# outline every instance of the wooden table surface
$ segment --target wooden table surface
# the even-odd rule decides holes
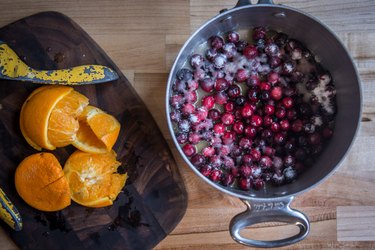
[[[245,248],[233,242],[228,232],[229,221],[235,215],[246,208],[238,199],[224,194],[212,188],[194,175],[176,151],[168,131],[164,106],[165,90],[168,73],[177,53],[188,36],[206,20],[215,15],[223,8],[232,8],[237,0],[154,0],[120,0],[108,1],[90,0],[43,1],[1,0],[0,5],[0,27],[18,19],[42,11],[52,10],[61,12],[72,18],[89,33],[123,71],[131,82],[150,110],[168,142],[173,152],[185,181],[189,196],[189,204],[184,218],[174,231],[157,246],[158,249],[204,249],[240,249]],[[311,222],[311,232],[305,240],[293,246],[293,248],[327,248],[332,249],[375,248],[375,121],[375,0],[275,0],[275,2],[298,8],[311,14],[321,20],[337,33],[351,53],[361,75],[363,90],[363,114],[362,125],[354,146],[338,171],[324,183],[296,198],[292,206],[307,214]],[[263,225],[250,230],[252,234],[259,236],[282,237],[291,233],[290,227],[279,225]],[[18,249],[0,227],[0,250]]]

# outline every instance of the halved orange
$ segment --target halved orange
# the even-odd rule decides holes
[[[35,208],[42,211],[57,211],[63,209],[71,204],[70,192],[68,183],[60,164],[54,155],[50,153],[38,153],[27,157],[20,163],[16,170],[15,177],[15,184],[17,192],[26,203]]]
[[[76,137],[72,144],[79,149],[86,152],[93,153],[104,153],[110,151],[115,143],[118,137],[120,130],[120,124],[115,117],[111,115],[106,113],[100,109],[89,105],[90,106],[85,107],[82,113],[79,117],[79,128],[76,134]]]
[[[117,168],[122,164],[116,160],[116,153],[113,151],[101,154],[95,154],[84,152],[77,150],[68,159],[64,167],[64,172],[69,184],[72,200],[84,206],[91,207],[103,207],[111,205],[118,195],[125,184],[127,178],[126,174],[117,173]]]
[[[79,125],[77,118],[82,111],[84,107],[88,105],[88,99],[84,96],[77,92],[73,88],[66,86],[44,86],[33,91],[22,106],[20,117],[20,128],[23,135],[28,143],[37,150],[41,150],[43,148],[53,150],[57,147],[62,147],[71,143],[75,137],[76,131],[78,131]]]

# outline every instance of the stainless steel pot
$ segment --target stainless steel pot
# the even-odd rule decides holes
[[[233,9],[227,10],[216,16],[200,27],[186,42],[180,51],[171,70],[168,81],[166,97],[166,107],[169,129],[175,144],[181,155],[194,172],[210,185],[225,193],[238,197],[246,204],[247,210],[233,218],[229,226],[231,235],[234,240],[247,246],[264,247],[279,247],[295,243],[305,238],[310,230],[309,219],[302,212],[289,208],[294,196],[316,186],[333,173],[345,156],[351,146],[358,129],[361,116],[361,89],[359,76],[354,64],[348,52],[335,34],[326,26],[318,20],[310,15],[289,7],[274,4],[272,0],[259,0],[258,4],[252,5],[250,0],[240,0]],[[181,149],[175,137],[170,116],[169,98],[172,93],[172,85],[175,80],[176,73],[186,61],[196,46],[208,40],[213,35],[239,29],[247,29],[257,26],[265,26],[277,31],[281,31],[304,43],[315,55],[319,56],[321,64],[331,73],[336,86],[338,111],[334,135],[314,166],[302,173],[295,182],[278,187],[274,187],[259,191],[252,190],[247,192],[220,185],[212,182],[201,174],[190,162]],[[297,225],[301,229],[297,235],[285,239],[270,241],[264,241],[249,239],[240,235],[240,230],[251,225],[270,221],[284,222]]]

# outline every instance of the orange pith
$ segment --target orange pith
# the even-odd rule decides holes
[[[15,179],[15,183],[16,189],[19,194],[26,203],[35,208],[42,211],[58,211],[70,205],[71,201],[69,187],[68,183],[65,177],[61,166],[55,156],[49,153],[38,153],[27,157],[20,163],[16,170]]]
[[[72,199],[79,204],[90,207],[102,207],[111,205],[118,195],[125,184],[127,176],[126,174],[120,174],[116,172],[121,163],[116,160],[116,155],[114,151],[101,154],[95,154],[84,152],[78,150],[71,155],[65,164],[64,168],[64,172],[69,184]]]

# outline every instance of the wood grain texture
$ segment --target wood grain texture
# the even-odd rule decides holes
[[[164,94],[169,70],[177,53],[191,33],[207,20],[218,13],[221,9],[234,7],[236,0],[178,0],[174,1],[160,0],[151,1],[145,0],[104,1],[92,0],[72,1],[43,1],[7,0],[0,3],[0,16],[0,27],[15,20],[42,10],[54,10],[63,12],[72,18],[90,34],[122,70],[130,71],[134,76],[133,86],[151,112],[160,112],[152,114],[172,150],[188,190],[189,202],[185,216],[172,233],[159,243],[156,249],[248,249],[233,242],[227,230],[230,219],[246,208],[238,199],[225,195],[214,189],[195,176],[176,151],[167,128],[164,111]],[[275,3],[283,4],[300,9],[316,17],[329,26],[343,42],[354,59],[361,77],[363,90],[363,120],[359,134],[350,152],[336,173],[325,182],[295,199],[291,205],[307,214],[312,224],[309,236],[302,242],[293,246],[292,249],[375,249],[375,242],[349,241],[338,241],[336,211],[337,206],[375,206],[375,169],[374,165],[375,135],[375,54],[374,46],[375,32],[375,0],[274,0]],[[258,234],[262,232],[275,233],[283,227],[262,226],[251,230]],[[0,249],[15,249],[6,235],[0,233]]]

